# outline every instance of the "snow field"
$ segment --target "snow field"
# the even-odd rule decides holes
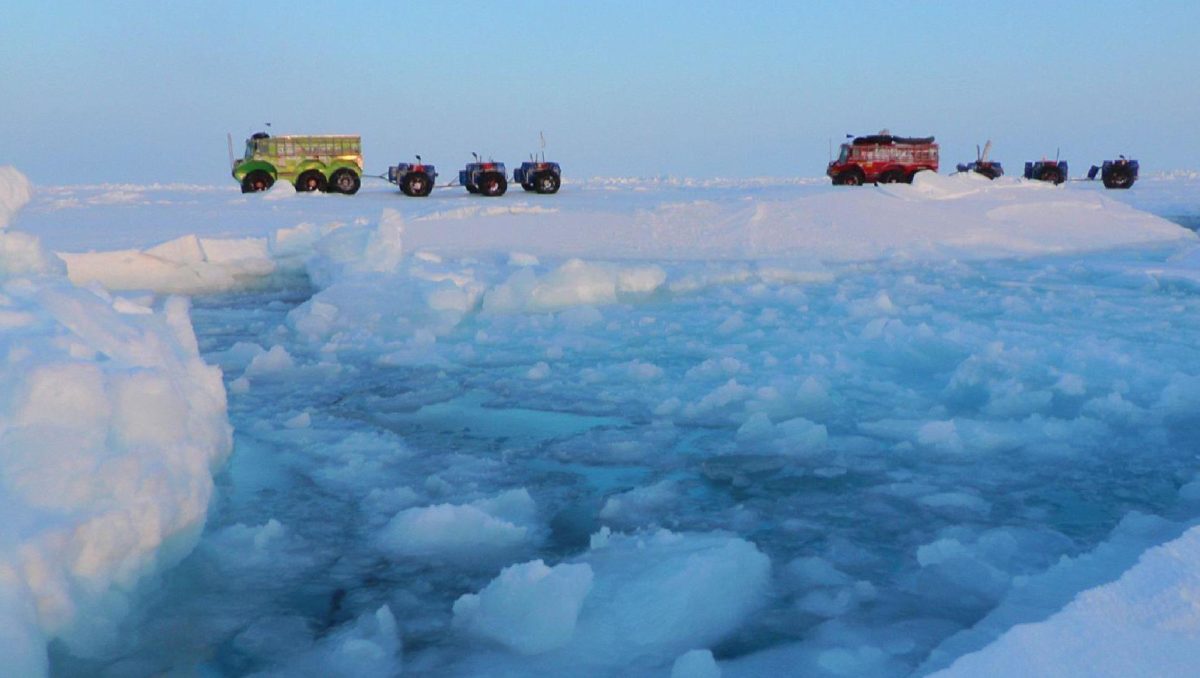
[[[942,260],[1099,250],[1145,243],[1195,240],[1193,235],[1162,219],[1137,210],[1093,190],[1067,190],[1008,177],[992,182],[973,174],[945,176],[922,172],[913,183],[837,191],[816,183],[714,188],[712,197],[614,194],[596,187],[555,197],[553,209],[536,201],[515,199],[484,209],[467,196],[441,192],[428,201],[399,201],[391,191],[367,191],[355,197],[286,193],[286,185],[265,195],[230,198],[221,211],[242,216],[241,222],[170,225],[170,211],[208,194],[183,192],[178,204],[164,199],[160,219],[129,225],[130,247],[114,247],[105,223],[78,230],[88,219],[50,197],[35,206],[34,230],[44,232],[67,262],[71,279],[77,282],[99,281],[109,289],[150,289],[178,293],[208,293],[237,289],[296,271],[298,252],[345,226],[380,222],[380,213],[387,209],[390,235],[402,231],[409,251],[427,250],[444,254],[518,253],[522,256],[585,260],[795,261],[834,262],[898,258]],[[593,271],[591,286],[574,279],[564,293],[612,295],[611,285],[637,290],[653,284],[657,274],[653,270],[630,272],[614,283]],[[357,247],[352,234],[329,238],[324,247],[374,257],[393,250]],[[128,222],[133,206],[117,204],[107,209]],[[554,302],[554,280],[540,292]],[[337,252],[324,252],[326,261],[339,262]]]
[[[212,477],[231,449],[222,374],[200,358],[185,299],[175,298],[149,305],[114,297],[101,290],[74,288],[30,235],[0,230],[0,450],[0,500],[6,527],[0,540],[0,612],[5,620],[0,650],[12,675],[39,675],[48,672],[47,643],[57,638],[82,657],[107,647],[121,619],[137,601],[138,587],[185,557],[199,539],[213,489]],[[0,221],[7,222],[29,197],[28,182],[11,168],[0,168]]]

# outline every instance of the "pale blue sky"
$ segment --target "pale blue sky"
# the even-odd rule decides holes
[[[810,3],[790,2],[507,2],[48,2],[0,12],[0,164],[14,164],[38,183],[159,180],[216,183],[228,180],[225,132],[240,140],[269,120],[277,133],[361,133],[369,174],[418,152],[449,173],[477,151],[514,164],[536,148],[539,129],[569,175],[816,176],[823,172],[829,140],[888,127],[896,133],[939,137],[944,171],[974,156],[974,145],[993,138],[994,156],[1015,172],[1024,161],[1061,151],[1078,176],[1092,163],[1122,152],[1139,158],[1146,170],[1200,168],[1200,2]]]

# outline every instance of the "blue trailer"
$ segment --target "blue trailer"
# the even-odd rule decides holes
[[[526,191],[536,192],[540,194],[555,194],[561,186],[561,169],[559,164],[555,162],[542,162],[527,161],[514,171],[513,179]]]
[[[431,192],[435,185],[437,175],[435,165],[423,164],[418,154],[416,163],[399,163],[388,168],[388,181],[399,186],[400,190],[406,195],[412,197],[427,197]]]
[[[459,171],[459,183],[466,188],[469,193],[493,197],[503,196],[507,189],[506,169],[504,164],[491,161],[482,162],[477,154],[473,154],[475,162],[467,164],[464,169]]]

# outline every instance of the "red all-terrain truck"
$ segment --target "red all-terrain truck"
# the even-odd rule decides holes
[[[839,157],[829,163],[827,173],[835,185],[861,185],[865,183],[910,183],[915,173],[922,170],[938,171],[939,149],[933,137],[914,138],[894,136],[887,133],[854,138],[852,142],[841,145]]]

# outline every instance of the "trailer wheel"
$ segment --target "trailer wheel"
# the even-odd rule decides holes
[[[477,194],[480,192],[478,186],[470,184],[465,184],[464,186],[469,193],[473,194]]]
[[[552,172],[543,172],[535,175],[533,182],[536,192],[540,194],[554,194],[559,190],[561,183],[560,178]]]
[[[329,187],[331,191],[344,194],[355,194],[359,189],[361,185],[361,181],[357,173],[347,168],[343,168],[334,172],[330,180]]]
[[[489,197],[498,197],[503,195],[507,189],[507,181],[503,175],[495,172],[488,172],[481,176],[478,186],[478,191],[483,195]]]
[[[1127,189],[1131,187],[1134,182],[1133,176],[1127,167],[1117,166],[1112,166],[1107,174],[1102,177],[1104,186],[1109,189]]]
[[[254,170],[246,175],[242,182],[242,193],[260,192],[268,190],[273,185],[274,180],[269,173],[264,170]]]
[[[531,181],[521,181],[520,184],[523,190],[527,192],[531,192],[535,191],[535,184]]]
[[[306,192],[325,191],[327,187],[327,183],[325,177],[317,170],[309,170],[302,173],[298,176],[294,185],[298,192]]]
[[[903,180],[903,173],[899,170],[890,170],[881,174],[876,183],[886,184],[899,183]]]
[[[864,178],[860,171],[854,169],[843,172],[838,175],[841,185],[854,186],[862,185]]]
[[[425,172],[417,172],[406,175],[401,182],[401,189],[404,194],[413,197],[425,197],[429,195],[433,188],[433,182]]]

